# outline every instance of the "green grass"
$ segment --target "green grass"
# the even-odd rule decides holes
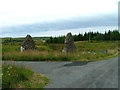
[[[36,46],[38,51],[50,51],[52,49],[48,46],[42,45],[38,45]]]
[[[3,53],[6,52],[19,51],[20,51],[20,46],[18,45],[3,45],[2,47],[2,51]]]
[[[21,45],[15,45],[17,44],[13,45],[9,44],[7,45],[3,45],[2,60],[23,61],[85,61],[83,60],[88,61],[102,60],[104,59],[111,58],[118,55],[118,42],[116,41],[110,41],[106,42],[104,41],[98,42],[94,42],[90,43],[86,41],[81,41],[75,42],[76,50],[76,52],[67,54],[62,53],[62,50],[64,46],[64,44],[51,44],[43,43],[43,42],[41,43],[37,41],[36,46],[37,50],[36,51],[32,51],[20,52],[19,47]]]
[[[47,77],[43,75],[34,73],[34,72],[29,69],[28,67],[24,66],[17,66],[14,64],[3,64],[2,69],[2,74],[3,72],[2,79],[2,88],[43,88],[48,82],[49,81]]]
[[[48,52],[44,51],[46,52],[41,51],[43,52],[35,51],[27,51],[23,52],[22,53],[20,52],[9,52],[11,53],[7,52],[9,53],[4,53],[2,57],[3,60],[9,60],[14,61],[12,60],[19,61],[62,61],[60,60],[64,61],[68,60],[68,61],[73,59],[77,59],[75,57],[69,54],[66,55],[62,53],[54,52]]]
[[[86,41],[77,41],[79,42],[75,42],[75,44],[78,50],[93,50],[91,51],[96,50],[103,50],[112,49],[116,49],[118,46],[118,42],[116,41],[110,41],[104,42],[106,41],[96,42],[90,43]]]
[[[34,51],[30,51],[26,52],[28,51],[24,52],[20,53],[22,52],[12,52],[8,53],[10,52],[3,54],[3,55],[2,59],[4,60],[8,60],[15,61],[13,60],[18,61],[85,61],[83,60],[88,61],[92,61],[105,59],[115,56],[117,56],[117,53],[106,53],[108,54],[100,53],[92,54],[94,53],[88,53],[88,51],[81,52],[83,51],[72,53],[67,54],[55,52],[45,52],[41,51],[43,52]]]

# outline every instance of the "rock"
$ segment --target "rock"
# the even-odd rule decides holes
[[[25,40],[23,42],[20,48],[21,52],[28,50],[35,50],[35,44],[31,36],[29,35],[27,35]]]
[[[71,33],[68,33],[65,39],[64,45],[65,43],[64,48],[62,51],[62,52],[67,53],[74,52],[75,51],[74,38],[73,38]]]

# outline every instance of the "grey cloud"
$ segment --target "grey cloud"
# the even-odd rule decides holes
[[[86,18],[77,17],[73,18],[72,18],[68,20],[62,20],[54,22],[48,23],[37,23],[25,25],[15,26],[11,27],[7,27],[3,28],[3,34],[7,34],[5,33],[20,35],[18,34],[30,33],[28,32],[32,33],[36,32],[51,31],[58,30],[67,29],[82,28],[90,27],[101,26],[117,26],[118,24],[118,19],[116,14],[112,14],[108,15],[100,16],[92,18],[89,17],[88,21]]]

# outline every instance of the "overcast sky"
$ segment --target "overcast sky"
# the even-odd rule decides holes
[[[60,20],[65,20],[79,16],[80,17],[93,17],[102,15],[107,14],[114,13],[112,14],[117,14],[118,2],[120,0],[0,0],[0,26],[9,26],[19,24],[24,24],[40,22],[40,23],[47,22],[55,21]]]
[[[79,28],[87,27],[92,26],[115,26],[117,25],[118,17],[118,4],[119,0],[0,0],[0,30],[2,27],[3,36],[12,36],[13,33],[19,36],[19,34],[22,30],[22,35],[24,35],[30,32],[36,33],[37,32],[53,30],[53,31],[56,30]],[[25,33],[23,33],[24,30]]]

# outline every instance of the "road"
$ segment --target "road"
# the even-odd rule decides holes
[[[118,57],[116,57],[114,58],[100,61],[88,62],[31,62],[23,61],[15,62],[16,64],[21,65],[28,65],[34,72],[43,74],[48,76],[50,80],[49,84],[44,88],[118,88]]]

